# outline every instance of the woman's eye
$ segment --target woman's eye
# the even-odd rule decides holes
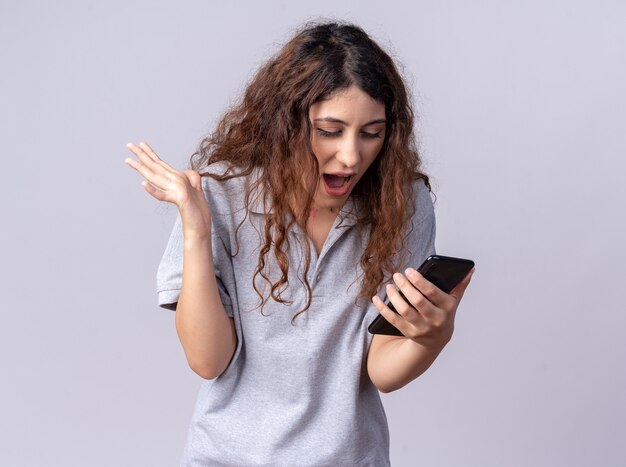
[[[321,128],[316,128],[316,130],[320,136],[332,138],[333,137],[339,137],[343,134],[341,129],[332,131],[328,130],[325,130]],[[360,133],[364,138],[371,139],[381,138],[383,133],[382,130],[377,132],[369,132],[364,131]]]
[[[320,128],[317,128],[317,130],[318,134],[324,137],[336,137],[341,135],[341,130],[332,131],[328,131]]]

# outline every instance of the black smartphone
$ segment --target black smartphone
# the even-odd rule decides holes
[[[432,255],[427,258],[417,270],[429,281],[446,293],[450,292],[469,272],[473,268],[475,264],[472,260],[438,255]],[[368,327],[368,331],[373,334],[378,334],[400,336],[404,335],[400,331],[387,321],[383,316],[379,314]],[[396,310],[387,297],[385,304],[394,311]]]

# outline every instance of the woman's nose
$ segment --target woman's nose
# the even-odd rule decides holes
[[[336,155],[337,160],[343,164],[347,168],[352,168],[357,166],[359,162],[360,158],[360,151],[359,147],[358,142],[355,138],[347,137],[341,143]]]

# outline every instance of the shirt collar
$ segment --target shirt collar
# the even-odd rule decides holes
[[[336,228],[347,227],[353,226],[357,224],[358,218],[358,214],[362,207],[362,200],[358,197],[350,196],[340,210],[338,214],[338,222],[336,222]]]

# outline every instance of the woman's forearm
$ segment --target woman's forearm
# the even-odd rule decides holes
[[[206,379],[212,379],[220,375],[227,367],[235,351],[237,339],[233,320],[228,316],[221,301],[216,280],[211,249],[211,235],[199,235],[185,234],[184,239],[183,270],[181,291],[176,310],[176,329],[188,362],[193,371]]]
[[[399,389],[418,377],[428,369],[440,353],[443,347],[427,347],[412,340],[404,337],[378,336],[373,339],[369,352],[367,366],[370,378],[376,387],[382,392],[387,393]]]

